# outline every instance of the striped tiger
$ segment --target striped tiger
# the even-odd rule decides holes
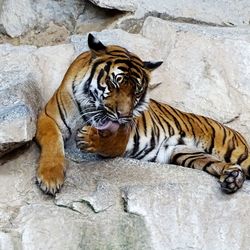
[[[222,190],[226,193],[233,193],[242,187],[245,177],[249,175],[250,163],[249,148],[244,138],[237,131],[225,126],[214,120],[203,116],[183,112],[170,106],[148,98],[147,92],[151,72],[162,64],[162,62],[144,62],[139,57],[122,47],[113,45],[106,46],[90,33],[88,39],[89,51],[83,53],[76,58],[67,71],[61,84],[38,118],[38,122],[36,138],[41,148],[41,152],[37,174],[37,183],[44,192],[53,195],[58,192],[63,184],[65,171],[64,156],[64,142],[73,134],[75,119],[82,118],[82,126],[76,136],[76,144],[82,151],[94,153],[107,157],[123,156],[152,162],[169,163],[201,170],[218,177]]]

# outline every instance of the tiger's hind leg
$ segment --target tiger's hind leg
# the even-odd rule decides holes
[[[219,177],[219,181],[221,186],[222,191],[226,193],[233,193],[242,187],[245,179],[245,175],[240,165],[234,164],[224,162],[219,160],[214,156],[206,153],[201,150],[191,148],[187,146],[181,146],[176,146],[176,147],[171,156],[170,163],[196,169],[202,170],[217,177]]]

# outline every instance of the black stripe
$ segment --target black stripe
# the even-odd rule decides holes
[[[54,121],[60,131],[60,127],[57,122],[53,117],[49,115],[47,111],[47,107],[48,103],[47,103],[44,110],[45,110],[45,114],[51,119]]]
[[[213,164],[216,162],[214,161],[210,161],[208,162],[203,166],[202,170],[206,172],[208,172],[207,169],[208,168]]]
[[[155,102],[155,103],[160,110],[164,113],[166,112],[168,115],[172,117],[179,132],[183,131],[182,130],[180,123],[178,121],[174,115],[170,113],[169,109],[168,111],[166,107],[157,102]]]
[[[141,159],[145,157],[148,153],[155,149],[155,145],[156,145],[154,136],[153,129],[151,132],[151,137],[150,142],[149,146],[150,144],[149,148],[145,150],[144,154],[139,157],[137,157],[137,159]]]
[[[188,163],[186,167],[190,168],[194,168],[194,167],[193,163],[197,160],[201,160],[206,158],[208,157],[203,155],[203,157],[199,157],[192,160]]]
[[[202,118],[204,119],[204,117],[193,114],[192,114],[194,118],[195,118],[199,121],[200,125],[202,125],[203,125],[206,131],[209,132],[204,123],[205,122],[199,119]],[[204,134],[206,134],[202,128],[201,126],[199,127],[202,129],[202,130]]]
[[[145,155],[146,148],[149,146],[146,144],[143,149],[142,149],[133,156],[133,158],[140,159],[140,155],[144,152],[143,157],[142,155],[142,159],[146,154]]]
[[[231,140],[230,138],[229,145],[228,143],[226,154],[225,152],[224,158],[227,163],[231,162],[231,159],[232,153],[234,150],[235,149],[233,140],[234,138],[234,136]]]
[[[194,158],[197,159],[197,157],[202,156],[204,156],[204,153],[202,152],[197,152],[193,153],[189,153],[189,156],[182,161],[181,165],[185,166],[186,168],[185,164],[187,161]]]
[[[128,72],[128,68],[121,66],[120,66],[117,68],[125,73],[127,73]]]
[[[66,121],[65,116],[61,108],[61,106],[58,99],[58,91],[56,94],[56,100],[60,115],[61,118],[65,126],[68,130],[70,135],[72,134],[71,129],[67,124]]]
[[[146,137],[147,133],[147,125],[145,115],[145,113],[142,113],[141,117],[142,115],[142,120],[143,124],[142,122],[143,126],[143,130]]]
[[[170,160],[170,163],[172,164],[181,165],[177,163],[178,158],[182,157],[183,156],[190,154],[188,153],[179,153],[175,154]]]
[[[102,77],[103,77],[104,73],[104,69],[101,69],[97,78],[97,82],[99,85]]]
[[[214,127],[210,124],[209,118],[203,117],[202,115],[202,118],[206,121],[207,125],[211,128],[212,132],[212,134],[210,134],[210,136],[211,142],[209,147],[207,151],[209,154],[213,154],[212,153],[214,146],[214,140],[215,136],[216,136]]]
[[[134,145],[133,150],[131,155],[133,156],[134,155],[138,152],[140,139],[139,133],[137,128],[136,127],[136,132],[133,139],[134,143]]]
[[[248,150],[246,146],[245,148],[245,152],[239,156],[238,160],[237,161],[238,166],[239,165],[248,158]]]
[[[227,133],[226,129],[222,124],[221,126],[223,130],[223,134],[224,132],[222,144],[224,147],[225,143],[227,137]]]

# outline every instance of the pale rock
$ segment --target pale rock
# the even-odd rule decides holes
[[[118,27],[128,30],[134,25],[134,21],[137,20],[140,26],[140,20],[148,16],[153,16],[168,20],[209,25],[216,26],[239,26],[243,25],[248,26],[250,19],[249,12],[250,14],[250,2],[247,0],[240,1],[234,0],[230,1],[226,0],[207,0],[201,1],[197,0],[189,1],[178,1],[172,0],[168,1],[164,0],[153,1],[149,0],[134,0],[133,2],[137,7],[137,8],[132,15],[124,17],[124,18],[118,21]],[[103,3],[110,6],[115,8],[117,4],[112,4],[113,1],[107,0],[101,0],[96,3],[100,6]],[[121,5],[128,3],[124,0],[119,3]],[[129,5],[131,5],[131,1],[129,1]]]
[[[120,29],[113,29],[111,30],[107,29],[100,32],[90,32],[95,36],[105,45],[118,45],[126,48],[130,51],[134,52],[144,60],[156,60],[157,58],[161,58],[161,51],[157,48],[158,44],[157,41],[153,41],[146,38],[139,34],[131,34],[127,32]],[[87,42],[87,35],[72,35],[70,40],[74,47],[77,54],[81,53],[85,51],[89,50]]]
[[[29,0],[17,1],[19,0],[6,0],[8,1],[4,1],[2,7],[0,15],[0,22],[4,29],[7,34],[13,37],[19,36],[29,29],[34,27],[35,21],[36,21],[36,17],[34,11],[33,12],[31,1]]]
[[[36,123],[38,112],[46,104],[60,84],[70,64],[75,56],[73,46],[69,44],[55,46],[38,48],[31,46],[21,46],[17,47],[9,45],[0,45],[0,63],[1,67],[0,78],[0,122],[1,126],[0,133],[0,156],[23,144],[33,139],[36,131]]]
[[[36,27],[39,30],[46,28],[50,22],[54,22],[54,23],[67,26],[69,29],[73,29],[75,21],[81,13],[83,13],[85,5],[85,1],[73,0],[75,1],[69,0],[58,1],[52,0],[53,1],[47,0],[42,1],[28,0],[5,0],[2,5],[2,9],[0,15],[0,23],[3,28],[8,35],[12,37],[17,37]]]
[[[0,249],[5,250],[5,249],[8,250],[13,250],[18,249],[15,246],[15,242],[14,244],[12,237],[11,239],[11,235],[7,234],[9,233],[0,232]]]
[[[119,158],[109,160],[87,161],[83,163],[77,163],[67,160],[68,169],[64,186],[55,199],[43,194],[35,184],[34,177],[39,155],[39,148],[33,144],[29,148],[19,153],[18,157],[6,162],[5,157],[0,160],[0,173],[1,183],[5,179],[4,184],[0,186],[0,206],[4,211],[0,210],[1,222],[0,246],[7,246],[13,249],[22,249],[26,250],[45,249],[57,250],[62,249],[155,249],[159,250],[172,249],[208,249],[248,249],[250,237],[250,222],[246,219],[249,209],[250,184],[247,180],[242,189],[232,195],[227,195],[221,192],[217,179],[201,171],[163,164],[148,163],[132,160]]]
[[[41,100],[38,81],[40,76],[34,67],[35,63],[32,53],[36,48],[32,46],[25,46],[15,47],[7,44],[0,46],[0,66],[1,64],[0,80],[0,156],[9,151],[29,141],[34,137],[36,130],[36,118],[38,110],[40,107]]]
[[[115,9],[123,11],[135,11],[137,8],[137,1],[133,0],[122,1],[120,0],[111,0],[113,1],[107,0],[90,0],[92,3],[100,7],[105,8],[111,9]]]
[[[42,47],[36,50],[33,54],[36,59],[37,66],[42,73],[41,84],[41,93],[43,100],[42,106],[44,106],[52,96],[61,83],[66,72],[69,66],[75,57],[75,53],[72,44],[62,44],[64,45],[50,46],[46,47]]]

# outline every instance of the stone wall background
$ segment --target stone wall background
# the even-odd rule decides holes
[[[48,197],[40,192],[33,182],[40,150],[32,140],[35,135],[37,114],[59,85],[67,68],[76,56],[87,49],[87,32],[93,32],[104,44],[118,44],[127,48],[147,60],[163,60],[164,64],[153,74],[151,97],[168,103],[183,110],[209,116],[241,132],[250,141],[250,2],[246,0],[163,1],[135,0],[124,1],[96,0],[43,0],[0,0],[0,157],[0,249],[249,249],[250,225],[247,218],[249,211],[250,186],[248,180],[238,193],[230,196],[221,193],[216,179],[202,172],[174,166],[148,163],[125,159],[77,162],[67,159],[68,169],[64,189],[54,198]],[[159,83],[158,87],[152,88]]]

